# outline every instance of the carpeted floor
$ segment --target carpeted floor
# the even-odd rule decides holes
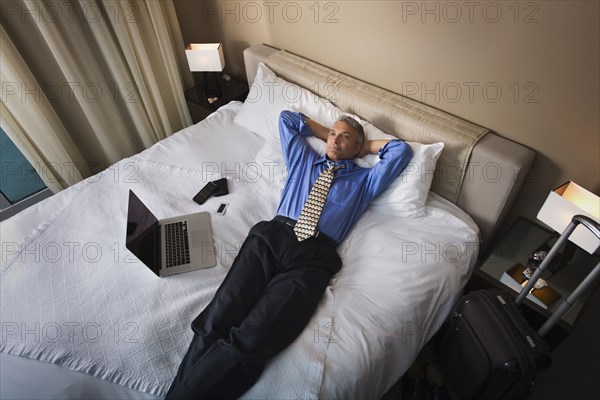
[[[553,365],[548,369],[538,372],[536,386],[528,400],[583,400],[600,398],[600,347],[600,287],[596,287],[584,309],[582,315],[575,325],[573,332],[552,352]]]

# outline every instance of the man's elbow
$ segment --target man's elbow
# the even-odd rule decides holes
[[[293,120],[291,114],[290,116],[291,112],[288,110],[284,110],[280,112],[279,117],[279,124],[280,128],[283,127],[289,127],[293,125]]]
[[[292,111],[288,110],[282,110],[279,115],[279,120],[282,121],[286,121],[287,123],[291,123],[293,122],[295,118],[294,118],[296,113]]]

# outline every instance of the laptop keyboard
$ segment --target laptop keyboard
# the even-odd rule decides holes
[[[190,258],[188,234],[186,220],[165,225],[166,263],[167,268],[186,264],[190,263]]]

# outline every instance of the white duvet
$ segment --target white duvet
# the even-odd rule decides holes
[[[134,157],[121,161],[107,170],[2,223],[1,312],[2,333],[1,352],[54,363],[132,389],[158,395],[165,394],[191,338],[190,322],[209,302],[226,273],[250,227],[258,221],[274,217],[282,182],[276,171],[253,162],[264,140],[232,122],[241,103],[232,103],[199,124],[189,127]],[[417,218],[395,218],[368,209],[339,248],[344,267],[332,280],[314,317],[297,340],[270,363],[258,383],[245,394],[246,398],[378,398],[404,373],[428,339],[438,330],[466,282],[477,255],[477,227],[460,209],[431,193],[424,216]],[[159,218],[204,210],[210,211],[218,263],[216,267],[165,278],[158,278],[124,248],[127,193],[131,188]],[[200,207],[190,200],[206,181],[227,175],[231,193],[225,198],[213,198]],[[231,203],[225,216],[216,216],[216,207],[222,199]]]

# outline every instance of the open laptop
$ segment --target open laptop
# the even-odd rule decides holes
[[[130,189],[129,194],[126,239],[126,247],[159,277],[215,266],[216,258],[211,231],[210,216],[208,212],[202,212],[165,219],[158,220],[137,196]]]

